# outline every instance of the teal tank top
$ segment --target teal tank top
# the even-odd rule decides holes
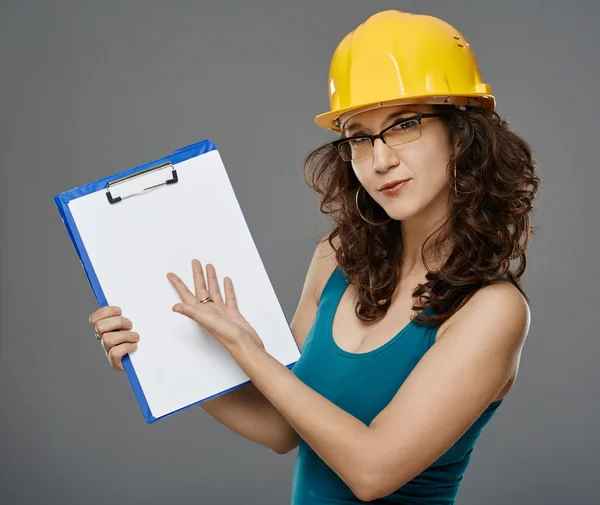
[[[314,322],[300,350],[301,356],[291,370],[304,383],[367,425],[386,407],[420,359],[434,343],[438,325],[426,325],[410,322],[389,341],[378,348],[364,353],[350,353],[340,348],[332,338],[332,325],[336,309],[348,284],[348,280],[342,270],[336,266],[323,289]],[[452,447],[419,475],[389,495],[369,503],[413,505],[454,505],[462,477],[467,467],[475,444],[482,430],[503,400],[491,403],[476,421]],[[312,449],[300,436],[297,458],[293,474],[291,505],[352,504],[362,503],[345,483]]]

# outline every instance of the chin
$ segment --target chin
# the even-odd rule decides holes
[[[415,214],[409,213],[401,215],[390,216],[393,220],[401,222],[406,222],[408,221],[415,216]]]
[[[410,219],[419,213],[419,209],[406,205],[398,205],[394,206],[389,206],[384,209],[390,218],[399,221],[405,221]]]

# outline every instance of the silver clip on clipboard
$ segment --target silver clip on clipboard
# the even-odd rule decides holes
[[[175,184],[179,180],[176,170],[170,161],[157,166],[148,168],[141,171],[107,183],[106,188],[107,189],[106,194],[108,200],[110,204],[114,204],[126,198],[143,193],[147,191],[163,185]],[[127,195],[114,197],[111,194],[110,189],[114,186],[134,179],[152,172],[166,168],[167,167],[171,167],[171,179],[147,187]]]

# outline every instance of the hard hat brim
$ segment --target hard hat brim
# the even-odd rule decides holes
[[[419,104],[430,104],[476,106],[494,110],[496,106],[495,100],[491,86],[488,85],[488,91],[479,95],[470,94],[466,95],[440,96],[423,96],[406,98],[376,102],[371,102],[326,112],[318,115],[314,119],[315,124],[322,128],[337,132],[341,132],[341,128],[338,120],[342,115],[352,111],[357,113],[376,108],[385,106]]]

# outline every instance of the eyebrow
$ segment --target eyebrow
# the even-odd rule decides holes
[[[417,114],[419,113],[419,111],[413,110],[403,110],[401,111],[397,111],[387,116],[384,122],[384,124],[390,121],[408,113]],[[363,125],[359,123],[354,123],[345,129],[345,135],[347,136],[351,134],[351,132],[355,131],[363,127]]]

